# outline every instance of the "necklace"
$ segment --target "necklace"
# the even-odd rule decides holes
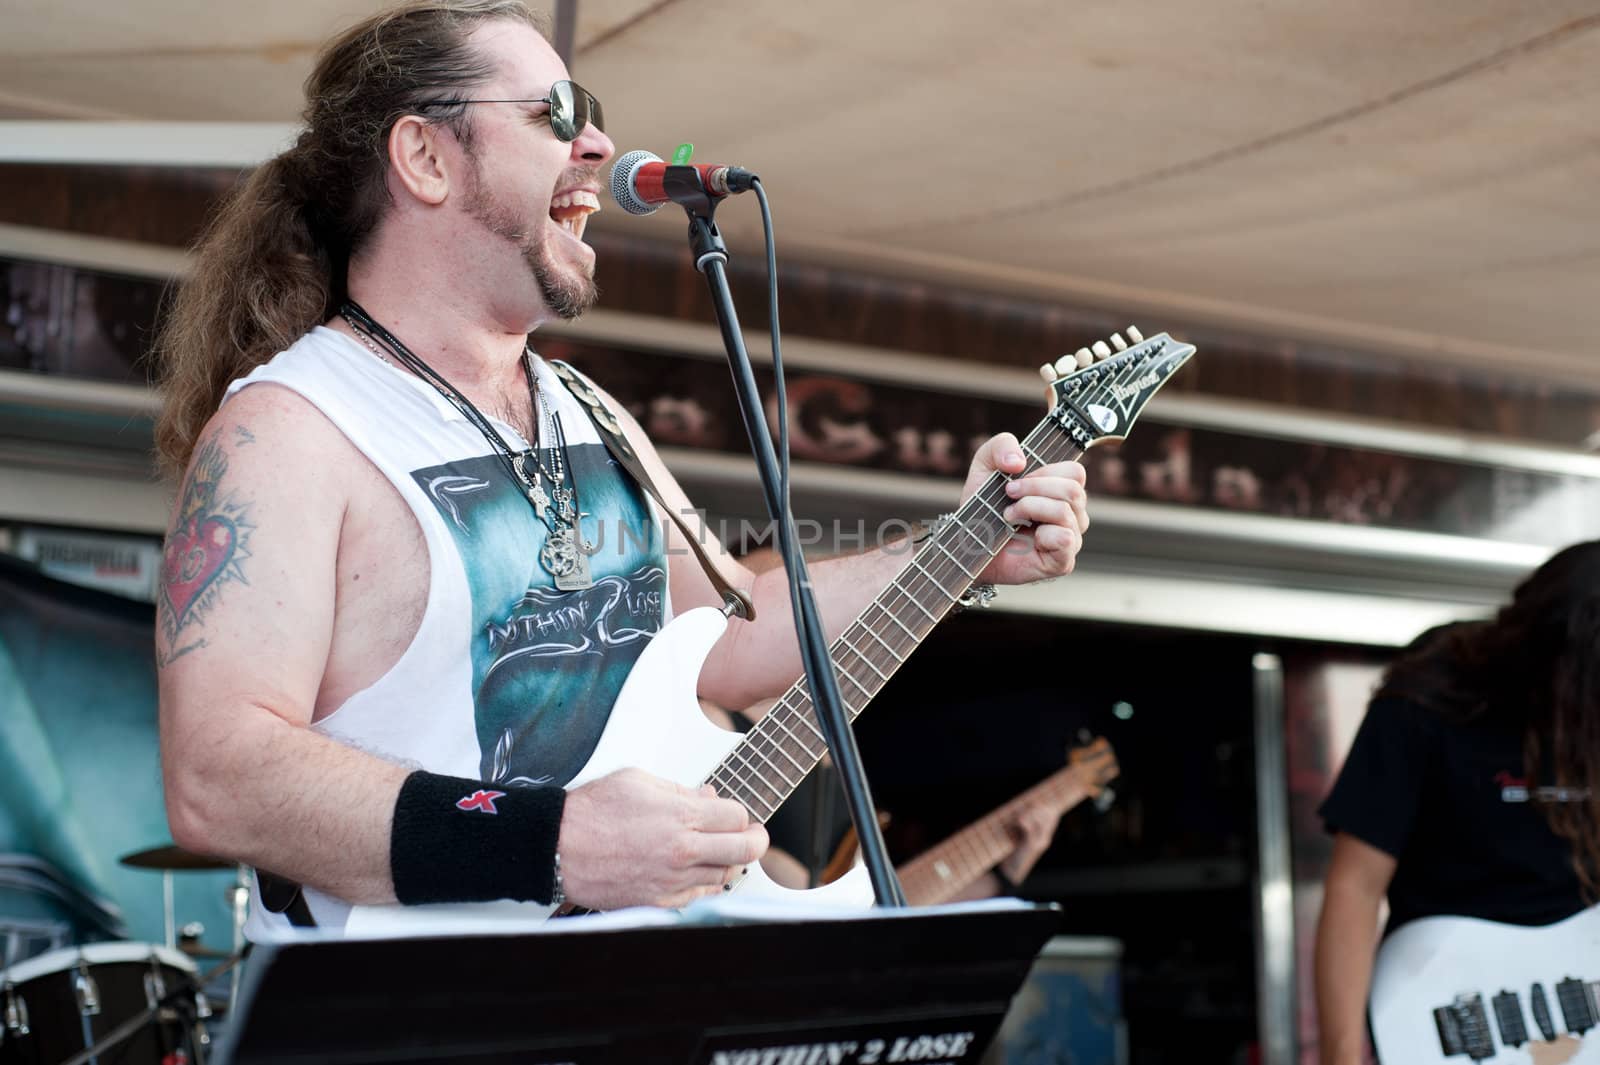
[[[553,576],[558,589],[571,590],[591,587],[593,582],[587,558],[596,551],[595,545],[581,536],[580,521],[585,514],[578,509],[575,476],[570,470],[564,427],[531,369],[531,359],[524,353],[524,368],[535,391],[537,406],[545,415],[545,437],[551,444],[552,467],[551,474],[555,521],[547,523],[549,533],[540,551],[540,562]],[[529,495],[537,513],[544,494],[537,482]]]
[[[587,558],[597,548],[582,536],[580,524],[586,513],[579,509],[576,479],[572,470],[561,420],[533,369],[531,351],[523,350],[522,366],[533,407],[536,432],[547,446],[541,449],[537,440],[528,448],[515,452],[489,420],[456,388],[424,362],[353,301],[345,301],[339,313],[366,346],[386,362],[398,362],[430,384],[480,432],[549,533],[539,553],[540,564],[551,574],[559,591],[583,590],[594,585]],[[541,413],[545,424],[542,432],[537,432]],[[549,454],[549,465],[541,458],[541,450]],[[547,493],[543,483],[547,478],[551,486]]]
[[[340,314],[346,324],[350,326],[356,337],[378,357],[384,362],[393,365],[392,361],[383,351],[374,340],[353,321],[347,316]]]

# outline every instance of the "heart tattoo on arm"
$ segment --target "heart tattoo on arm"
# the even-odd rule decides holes
[[[200,446],[183,489],[174,525],[166,540],[158,606],[163,647],[158,648],[162,666],[204,645],[204,639],[179,647],[180,641],[191,627],[203,627],[204,616],[214,605],[222,589],[230,582],[248,583],[241,564],[249,558],[248,542],[251,529],[247,507],[222,491],[221,483],[227,472],[227,457],[214,435]]]

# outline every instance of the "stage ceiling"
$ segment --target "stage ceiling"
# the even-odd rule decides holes
[[[897,0],[579,0],[573,75],[601,98],[619,149],[698,144],[697,160],[741,163],[761,172],[773,199],[782,254],[914,277],[1221,322],[1467,366],[1499,363],[1542,377],[1600,383],[1600,298],[1600,5],[1594,0],[1358,0],[1336,4],[1283,0],[990,0],[984,4]],[[6,1],[0,9],[0,118],[293,123],[316,42],[374,5],[356,0],[146,0],[108,5],[99,0]],[[737,253],[758,254],[759,231],[753,202],[722,212]],[[612,207],[594,225],[674,239],[682,217],[633,221]],[[182,164],[194,145],[167,127],[151,127],[149,147]],[[94,148],[95,126],[66,153]],[[53,126],[67,146],[76,126]]]

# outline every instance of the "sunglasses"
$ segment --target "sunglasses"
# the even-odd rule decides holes
[[[543,103],[549,105],[549,117],[552,130],[560,141],[569,143],[577,139],[591,122],[597,130],[604,131],[603,113],[599,101],[585,89],[570,80],[562,80],[552,84],[548,97],[532,99],[439,99],[424,101],[417,105],[418,109],[482,103]]]

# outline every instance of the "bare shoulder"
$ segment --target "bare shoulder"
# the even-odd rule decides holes
[[[350,463],[340,460],[360,454],[312,403],[287,388],[265,383],[247,387],[228,399],[199,433],[174,506],[172,529],[177,531],[197,519],[233,514],[238,521],[249,522],[252,509],[290,505],[303,518],[335,518],[348,489]]]
[[[207,424],[200,437],[201,441],[219,436],[236,449],[263,442],[279,461],[293,462],[303,460],[315,463],[330,449],[355,455],[357,450],[314,404],[290,388],[270,382],[262,382],[241,389],[229,398]]]
[[[322,581],[332,569],[351,480],[349,456],[360,454],[311,403],[289,390],[269,383],[248,386],[225,402],[200,433],[176,497],[166,542],[158,609],[157,655],[163,668],[199,650],[217,647],[235,627],[228,620],[243,611],[255,616],[294,597],[303,576]]]

